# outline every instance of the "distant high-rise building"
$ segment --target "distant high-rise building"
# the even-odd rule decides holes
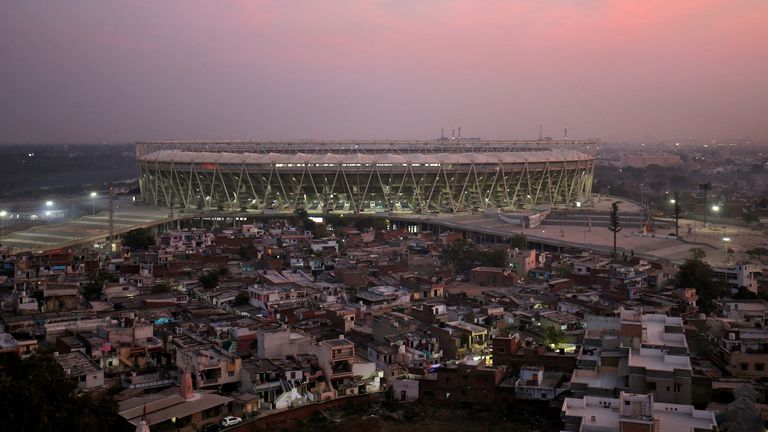
[[[665,167],[681,165],[682,161],[679,156],[671,154],[664,154],[660,153],[656,154],[633,154],[621,153],[620,163],[621,167],[645,168],[651,165],[656,165]]]

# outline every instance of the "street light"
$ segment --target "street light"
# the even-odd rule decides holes
[[[49,200],[45,202],[45,206],[48,207],[52,207],[54,203],[52,202],[54,201]]]
[[[5,219],[7,215],[7,211],[3,210],[1,211],[0,212],[0,218],[2,226],[2,234],[0,237],[5,237]]]
[[[676,202],[676,200],[674,199],[670,199],[670,204],[675,204]]]
[[[96,193],[98,192],[91,192],[90,195],[92,203],[92,216],[95,215],[95,200],[98,194]]]
[[[721,208],[717,205],[713,205],[712,208],[713,212],[718,212],[720,209]]]
[[[725,247],[725,263],[727,266],[728,262],[728,244],[731,240],[730,237],[723,237],[723,239]]]

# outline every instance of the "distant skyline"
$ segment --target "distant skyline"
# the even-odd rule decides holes
[[[155,1],[73,0],[67,2],[6,0],[0,14],[0,143],[111,142],[163,139],[341,139],[432,138],[461,124],[463,135],[490,138],[537,138],[540,123],[545,136],[560,138],[567,126],[569,137],[640,141],[694,136],[704,140],[750,136],[755,140],[768,140],[768,2],[762,0],[582,0],[535,0],[227,1]]]

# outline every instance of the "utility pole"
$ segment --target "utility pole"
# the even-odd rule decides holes
[[[700,189],[704,191],[704,226],[706,229],[707,225],[708,202],[708,192],[710,191],[712,187],[711,183],[701,183],[703,184],[699,184],[699,189]]]
[[[610,215],[610,224],[608,228],[613,234],[613,251],[612,255],[614,259],[616,258],[617,244],[617,233],[621,231],[622,229],[620,225],[619,214],[618,216],[619,205],[620,201],[616,201],[612,203],[612,207]]]

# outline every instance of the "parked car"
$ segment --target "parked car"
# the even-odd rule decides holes
[[[243,422],[242,418],[233,416],[227,416],[222,420],[221,425],[225,427],[236,425]]]

